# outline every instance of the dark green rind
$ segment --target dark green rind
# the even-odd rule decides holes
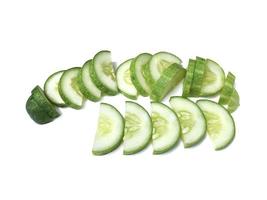
[[[152,88],[152,87],[155,82],[152,77],[151,72],[150,74],[149,61],[144,67],[143,72],[145,79],[150,88]]]
[[[193,78],[190,94],[190,96],[199,96],[201,92],[201,89],[204,76],[206,67],[204,59],[199,57],[196,57],[196,63]]]
[[[234,89],[229,100],[228,104],[228,108],[227,108],[230,113],[232,113],[237,110],[237,109],[240,105],[240,98],[238,92],[237,93],[236,89]]]
[[[136,68],[135,64],[137,59],[138,59],[138,57],[143,55],[147,55],[152,57],[152,55],[148,53],[143,53],[141,54],[140,54],[135,58],[132,60],[130,68],[131,76],[132,83],[133,83],[137,90],[139,94],[145,97],[149,95],[143,88],[139,81],[138,80],[138,79],[135,72]],[[147,66],[147,62],[143,67],[143,72],[146,64]],[[143,73],[144,75],[144,72]]]
[[[225,105],[229,102],[232,92],[233,94],[235,80],[235,76],[230,72],[228,72],[225,82],[225,83],[222,90],[221,91],[219,102],[219,104],[224,105]]]
[[[153,86],[150,98],[154,101],[159,102],[183,79],[185,75],[186,71],[182,66],[175,63],[171,65],[166,69],[164,71],[159,79]]]
[[[117,91],[115,91],[111,90],[111,89],[101,82],[100,79],[99,79],[94,67],[95,67],[94,65],[94,61],[98,55],[104,52],[106,52],[110,53],[110,51],[104,50],[99,52],[94,56],[93,61],[93,66],[91,72],[90,70],[91,74],[90,73],[91,77],[91,78],[94,83],[99,89],[100,90],[105,94],[112,96],[113,96],[117,95],[119,91],[118,92],[118,88]],[[115,75],[115,72],[114,73]]]
[[[42,89],[38,85],[31,91],[32,95],[32,96],[38,105],[52,118],[56,118],[60,116],[60,114],[57,110],[55,105],[51,103],[45,95]]]
[[[182,96],[185,97],[189,96],[190,92],[193,79],[194,72],[195,68],[196,61],[192,59],[189,59],[188,67],[187,70],[184,81],[183,86],[183,92]]]
[[[80,91],[83,95],[85,97],[89,100],[95,102],[99,101],[101,98],[100,96],[100,98],[92,94],[85,86],[82,79],[83,68],[85,68],[89,67],[89,71],[91,71],[93,66],[92,65],[92,60],[88,60],[88,62],[87,60],[80,71],[79,75],[78,76],[78,84]],[[90,74],[87,75],[90,76]]]

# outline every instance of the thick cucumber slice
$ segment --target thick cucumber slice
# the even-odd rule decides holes
[[[155,84],[153,85],[151,94],[150,98],[155,101],[159,102],[183,79],[185,75],[186,71],[181,65],[175,63],[170,66],[163,72],[161,76]]]
[[[117,69],[116,73],[117,83],[119,89],[122,94],[128,98],[133,99],[137,99],[138,94],[137,90],[133,84],[131,79],[130,72],[130,68],[132,60],[133,59],[129,59],[121,64]]]
[[[233,91],[233,93],[232,93],[227,106],[228,111],[232,113],[240,106],[240,98],[238,93],[235,88]]]
[[[205,65],[206,66],[203,80],[201,88],[200,96],[210,96],[214,95],[220,91],[223,87],[224,85],[225,75],[223,70],[219,65],[219,64],[209,59],[207,59]]]
[[[147,96],[150,94],[151,90],[151,89],[149,86],[149,85],[145,79],[144,73],[144,69],[150,60],[152,56],[151,54],[145,53],[141,53],[143,54],[139,54],[134,60],[133,58],[130,69],[131,73],[131,79],[138,92],[139,93],[143,96]]]
[[[124,129],[124,120],[122,116],[118,110],[110,104],[102,103],[100,105],[100,111],[98,121],[98,125],[96,133],[92,151],[94,155],[103,155],[108,153],[112,151],[118,147],[122,141]]]
[[[226,105],[229,101],[234,89],[235,77],[231,72],[228,72],[227,77],[226,77],[224,85],[221,91],[219,102],[219,104],[224,105]]]
[[[180,124],[178,119],[174,111],[167,106],[161,103],[151,102],[152,116],[153,132],[152,136],[153,152],[155,154],[160,154],[168,151],[174,147],[177,143],[179,139],[180,133]]]
[[[138,104],[133,102],[127,101],[126,104],[125,122],[124,135],[123,142],[124,140],[124,151],[123,151],[125,155],[134,154],[142,150],[149,144],[152,134],[152,122],[150,117],[146,110],[141,106]]]
[[[181,138],[183,142],[185,148],[190,147],[196,144],[204,138],[206,131],[206,121],[204,116],[202,112],[199,107],[195,103],[188,99],[181,97],[171,97],[170,99],[170,103],[172,108],[177,115],[179,119],[181,126],[181,132],[182,130]]]
[[[45,94],[50,101],[56,105],[61,107],[65,107],[66,105],[62,98],[61,97],[59,93],[58,86],[59,82],[61,77],[64,72],[65,71],[59,71],[49,76],[44,85],[44,90]]]
[[[181,59],[174,55],[170,53],[166,52],[159,52],[155,54],[154,54],[149,62],[146,66],[144,70],[144,74],[150,86],[152,86],[161,76],[164,70],[174,63],[179,64],[181,64]]]
[[[195,68],[193,78],[191,89],[191,96],[198,96],[200,95],[203,81],[206,67],[205,66],[205,60],[203,58],[197,57],[196,60]]]
[[[183,92],[182,96],[186,97],[190,95],[191,86],[192,84],[193,78],[196,62],[195,60],[190,59],[188,65],[187,71],[185,77],[183,85]]]
[[[109,95],[116,95],[118,92],[118,88],[117,86],[115,74],[111,58],[111,52],[109,51],[100,51],[94,56],[93,61],[93,66],[91,74],[91,77],[96,86],[104,93],[108,94]]]
[[[81,68],[79,67],[73,67],[75,68],[71,68],[65,71],[61,77],[59,84],[59,92],[61,97],[67,105],[75,109],[79,109],[83,106],[84,100],[84,98],[79,89],[78,84],[78,76],[80,72]]]
[[[235,135],[235,126],[234,121],[230,113],[222,106],[212,101],[208,100],[198,100],[197,103],[203,112],[207,122],[207,132],[213,144],[215,150],[219,150],[224,148],[230,144],[233,139]]]
[[[101,90],[98,89],[92,80],[90,75],[93,67],[93,63],[92,60],[87,60],[89,61],[86,61],[81,70],[78,77],[78,85],[80,90],[83,95],[83,96],[92,101],[99,101],[101,98]]]

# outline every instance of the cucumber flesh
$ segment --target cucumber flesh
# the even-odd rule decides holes
[[[167,106],[161,103],[152,102],[151,105],[152,115],[151,115],[153,127],[152,141],[153,149],[153,153],[156,154],[160,154],[168,151],[174,147],[177,143],[179,139],[180,133],[180,124],[178,119],[175,113]]]
[[[203,82],[205,70],[206,69],[205,64],[205,60],[203,58],[197,57],[196,60],[195,69],[194,71],[192,84],[191,89],[190,96],[200,96],[202,84]]]
[[[138,104],[133,102],[127,101],[126,103],[125,124],[123,142],[123,151],[125,155],[135,154],[136,153],[142,150],[149,144],[152,134],[152,122],[150,117],[146,110],[141,106]]]
[[[89,61],[86,61],[81,70],[78,77],[78,85],[80,90],[83,95],[83,96],[92,101],[99,101],[101,98],[101,90],[98,89],[92,80],[90,75],[93,67],[93,63],[92,60],[87,60]]]
[[[67,105],[75,109],[79,109],[83,106],[84,100],[84,98],[82,94],[79,89],[78,82],[78,76],[80,72],[81,68],[79,67],[73,67],[75,68],[71,68],[65,71],[61,77],[59,84],[59,92],[62,98],[66,104]]]
[[[240,98],[238,93],[235,88],[233,91],[233,93],[232,93],[227,106],[228,111],[232,113],[237,110],[237,109],[240,105]]]
[[[173,110],[177,115],[179,119],[181,126],[181,133],[182,131],[181,138],[182,140],[185,148],[190,147],[198,143],[204,138],[206,131],[206,121],[204,116],[202,112],[199,107],[195,103],[188,99],[181,97],[176,97],[176,96],[170,98],[170,104]]]
[[[195,60],[191,59],[190,58],[188,65],[187,71],[185,77],[183,85],[183,92],[182,96],[187,97],[190,95],[191,86],[192,84],[193,78],[196,62]]]
[[[139,93],[143,96],[147,96],[150,94],[151,90],[147,81],[145,78],[144,71],[145,66],[147,65],[153,55],[146,53],[141,53],[143,54],[139,54],[136,58],[132,60],[130,69],[131,73],[131,79],[138,92]]]
[[[153,85],[151,94],[150,98],[155,101],[159,102],[176,86],[177,86],[180,81],[184,78],[186,71],[182,66],[175,63],[170,66],[163,72],[161,76],[155,84]]]
[[[231,115],[224,107],[220,105],[215,102],[208,100],[200,100],[196,102],[204,114],[207,124],[207,133],[213,144],[215,150],[219,150],[224,148],[230,144],[234,138],[235,134],[235,126],[234,121]]]
[[[224,85],[221,91],[219,102],[219,104],[224,105],[226,105],[229,101],[234,89],[235,77],[231,72],[229,72],[226,77]]]
[[[117,84],[120,91],[123,95],[131,99],[137,99],[138,94],[137,90],[133,84],[132,80],[131,79],[130,72],[130,68],[132,60],[133,59],[130,59],[124,62],[118,67],[116,72]]]
[[[65,71],[59,71],[49,76],[44,85],[44,90],[45,94],[50,101],[56,105],[61,107],[65,107],[66,105],[62,98],[61,97],[59,93],[58,86],[60,79],[64,72]]]
[[[100,109],[97,129],[95,137],[92,151],[94,155],[103,155],[109,153],[118,147],[122,141],[124,129],[124,120],[122,116],[118,110],[116,108],[109,104],[103,103],[100,104]]]

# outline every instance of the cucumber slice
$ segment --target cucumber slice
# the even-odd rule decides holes
[[[201,141],[204,137],[206,132],[206,123],[205,118],[202,112],[199,107],[195,103],[188,99],[181,97],[174,96],[176,97],[170,97],[170,104],[172,108],[177,115],[179,119],[181,126],[181,133],[182,131],[181,138],[182,140],[185,148],[190,147],[196,144]]]
[[[219,150],[224,148],[229,145],[234,138],[235,134],[235,126],[234,121],[231,115],[224,107],[220,105],[215,102],[208,100],[200,100],[196,102],[200,108],[203,112],[207,122],[207,132],[213,144],[215,150]]]
[[[144,74],[150,86],[152,86],[161,76],[164,70],[174,63],[181,64],[182,60],[173,54],[166,52],[159,52],[155,54],[154,54],[149,62],[145,67],[144,70]]]
[[[206,69],[205,64],[205,60],[203,58],[197,57],[196,60],[195,68],[193,78],[191,89],[190,96],[199,96],[201,92],[201,89],[204,77],[205,69]]]
[[[83,106],[84,100],[84,98],[79,89],[78,84],[78,76],[80,72],[81,68],[79,67],[73,67],[75,68],[71,68],[65,71],[61,77],[59,84],[59,92],[61,97],[67,105],[75,109],[79,109]]]
[[[231,72],[228,72],[227,77],[226,77],[224,85],[221,91],[219,102],[219,104],[224,105],[226,105],[229,101],[234,89],[235,77]]]
[[[235,88],[233,91],[233,93],[232,93],[227,106],[228,111],[232,113],[237,110],[237,109],[240,105],[240,98],[238,93]]]
[[[130,69],[131,73],[131,78],[132,82],[136,88],[138,92],[139,93],[143,96],[147,96],[150,94],[151,90],[151,89],[149,86],[149,85],[145,79],[144,73],[144,69],[150,60],[152,56],[151,54],[145,53],[141,53],[143,54],[139,54],[134,60],[133,58]]]
[[[91,73],[91,77],[96,86],[104,93],[108,94],[109,95],[115,95],[118,93],[118,89],[116,81],[116,79],[113,66],[111,59],[111,52],[109,51],[100,51],[94,56],[93,61],[93,67]]]
[[[127,100],[126,105],[125,121],[124,136],[123,140],[124,144],[124,154],[127,155],[134,154],[142,150],[149,144],[152,134],[152,122],[150,117],[146,110],[140,105],[136,103]]]
[[[183,85],[183,92],[182,96],[186,97],[190,95],[190,92],[193,79],[193,75],[194,73],[196,61],[192,59],[190,59],[188,65],[187,71],[185,77]]]
[[[100,111],[98,121],[98,125],[96,133],[92,151],[94,155],[103,155],[108,153],[112,151],[118,147],[122,141],[124,128],[124,120],[122,116],[118,110],[110,104],[102,103],[100,105]]]
[[[56,105],[60,107],[65,107],[66,105],[62,98],[61,97],[58,90],[58,85],[61,77],[64,72],[65,71],[59,71],[49,76],[44,85],[44,90],[45,94],[50,101]]]
[[[132,82],[130,74],[130,68],[132,60],[133,59],[130,59],[124,62],[118,67],[116,72],[117,84],[120,91],[123,95],[131,99],[137,99],[138,93],[135,87]]]
[[[87,60],[89,61],[86,61],[81,70],[78,77],[78,85],[80,90],[84,97],[85,97],[90,100],[95,102],[100,100],[101,98],[101,90],[98,89],[92,80],[90,75],[93,67],[93,63],[92,60]]]
[[[153,152],[155,154],[160,154],[168,151],[174,147],[177,143],[179,139],[180,133],[180,124],[178,119],[174,111],[167,106],[161,103],[151,102],[152,116],[153,132],[152,136]]]
[[[158,81],[153,85],[151,94],[150,98],[155,101],[159,102],[183,79],[185,75],[186,71],[182,66],[175,63],[168,67],[162,74]]]

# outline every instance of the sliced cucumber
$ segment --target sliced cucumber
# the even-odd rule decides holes
[[[224,105],[226,105],[229,101],[234,89],[235,77],[231,72],[229,72],[226,77],[224,85],[221,91],[219,102],[219,104]]]
[[[91,77],[96,86],[104,93],[108,94],[109,95],[116,95],[118,92],[118,88],[117,86],[115,74],[111,58],[111,52],[109,51],[100,51],[94,56],[93,61],[93,67],[91,73]]]
[[[235,135],[235,126],[234,121],[230,113],[222,106],[212,101],[208,100],[198,100],[197,103],[203,112],[207,123],[207,132],[213,144],[215,150],[219,150],[224,148],[230,144],[233,139]]]
[[[161,76],[155,84],[153,85],[151,95],[150,97],[152,100],[160,102],[180,81],[184,78],[186,71],[181,65],[175,63],[170,66],[163,72]]]
[[[174,111],[167,106],[161,103],[152,102],[151,104],[152,114],[153,132],[152,136],[153,152],[155,154],[160,154],[168,151],[174,147],[177,143],[179,139],[180,133],[180,124],[178,119]]]
[[[59,84],[59,92],[61,97],[67,105],[75,109],[79,109],[83,106],[84,100],[84,98],[82,94],[79,89],[78,84],[78,76],[80,72],[81,68],[79,67],[73,67],[75,68],[71,68],[65,71],[61,77]]]
[[[190,95],[190,92],[193,79],[193,75],[194,73],[196,61],[192,59],[190,59],[188,65],[187,71],[185,77],[183,85],[183,92],[182,96],[186,97]]]
[[[102,103],[100,105],[100,111],[98,121],[98,125],[96,133],[92,151],[94,155],[103,155],[108,153],[112,151],[118,147],[122,141],[124,129],[124,120],[122,116],[118,110],[110,104]]]
[[[181,138],[183,142],[185,148],[190,147],[196,144],[204,138],[206,131],[206,123],[205,118],[202,112],[199,107],[195,103],[188,99],[181,97],[171,97],[170,99],[170,103],[172,108],[177,115],[179,119],[181,126],[181,132],[182,130]]]
[[[204,77],[205,69],[206,69],[205,64],[205,60],[203,58],[197,57],[196,60],[195,68],[193,78],[191,89],[191,96],[199,96],[201,92],[202,85]]]
[[[151,89],[149,86],[149,85],[145,79],[144,73],[144,69],[150,60],[152,56],[151,54],[145,53],[141,53],[143,54],[139,54],[134,60],[133,58],[130,69],[131,73],[131,79],[138,92],[139,93],[143,96],[147,96],[150,94],[151,90]]]
[[[120,91],[123,95],[131,99],[137,99],[138,94],[137,90],[133,84],[131,79],[130,72],[130,68],[132,60],[133,59],[129,59],[121,64],[117,69],[116,74],[117,84]]]
[[[59,82],[61,77],[64,72],[65,71],[59,71],[49,76],[44,85],[44,90],[45,94],[50,101],[56,105],[61,107],[65,107],[66,105],[62,98],[61,97],[59,93],[58,86]]]
[[[233,92],[230,97],[227,107],[228,111],[232,113],[240,106],[240,100],[238,92],[237,93],[236,89],[234,89]]]
[[[166,52],[159,52],[155,54],[154,54],[149,62],[144,69],[144,74],[150,86],[152,86],[161,76],[161,75],[165,69],[166,69],[171,65],[174,63],[181,64],[181,59],[174,55],[170,53]]]
[[[99,101],[101,98],[101,90],[98,89],[92,80],[90,75],[93,67],[93,63],[92,60],[87,60],[80,71],[78,78],[78,85],[80,90],[83,95],[83,96],[92,101]]]
[[[124,142],[124,153],[125,155],[134,154],[142,150],[149,144],[152,134],[152,122],[150,117],[146,110],[140,105],[136,103],[128,101],[127,100],[126,105],[125,121],[124,136],[123,140]]]

